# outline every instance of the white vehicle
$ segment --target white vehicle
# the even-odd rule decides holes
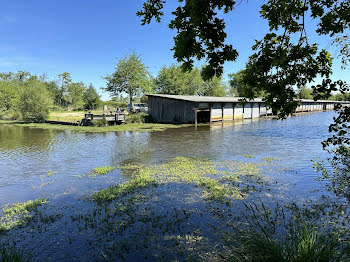
[[[141,112],[148,113],[148,105],[144,103],[132,103],[132,107],[131,104],[128,104],[127,109],[128,112],[137,113]]]

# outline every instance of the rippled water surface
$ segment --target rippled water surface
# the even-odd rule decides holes
[[[297,116],[283,121],[277,120],[259,120],[230,123],[167,130],[162,132],[140,133],[136,132],[96,133],[78,133],[70,131],[58,131],[6,125],[0,125],[0,206],[9,203],[24,201],[48,194],[56,197],[62,194],[69,195],[79,195],[115,182],[122,178],[116,171],[114,176],[96,181],[81,182],[74,176],[87,173],[97,166],[111,165],[116,166],[127,163],[162,163],[178,156],[193,157],[214,160],[231,160],[242,159],[246,155],[256,156],[251,161],[265,157],[272,157],[280,159],[284,166],[292,169],[280,179],[286,183],[295,184],[293,188],[294,194],[307,195],[311,189],[318,186],[318,182],[313,181],[316,175],[309,160],[327,156],[322,149],[321,142],[329,136],[328,127],[332,120],[334,112],[323,112]],[[57,172],[50,181],[54,181],[50,187],[38,189],[48,172]]]
[[[258,198],[265,203],[273,204],[280,200],[302,203],[311,198],[317,198],[324,193],[321,182],[314,179],[318,176],[313,169],[311,160],[328,157],[320,143],[329,136],[328,127],[332,120],[334,112],[322,112],[291,117],[283,121],[271,119],[248,120],[234,123],[221,123],[203,126],[173,129],[160,132],[130,132],[84,133],[33,128],[9,125],[0,125],[0,206],[41,198],[49,198],[48,204],[41,206],[35,216],[21,226],[10,228],[3,236],[0,229],[0,245],[16,245],[32,256],[34,261],[89,261],[120,260],[133,261],[184,260],[195,254],[196,259],[209,261],[220,260],[219,254],[223,251],[222,236],[216,227],[229,230],[226,226],[233,216],[245,211],[241,198],[232,199],[231,206],[226,203],[206,198],[203,187],[194,183],[161,183],[153,187],[140,188],[132,193],[128,192],[108,205],[94,203],[87,196],[110,185],[130,180],[130,175],[118,168],[104,176],[80,178],[85,174],[89,174],[95,167],[108,166],[120,167],[129,164],[155,164],[152,168],[167,167],[156,172],[167,172],[175,162],[168,163],[178,157],[185,157],[187,163],[175,167],[174,173],[184,171],[190,174],[194,171],[188,161],[199,163],[230,163],[237,166],[243,163],[251,167],[263,165],[262,183],[253,184],[255,190],[241,195],[246,202],[257,203]],[[214,176],[219,174],[224,165],[215,170]],[[270,163],[267,159],[276,159]],[[203,168],[196,166],[195,170]]]

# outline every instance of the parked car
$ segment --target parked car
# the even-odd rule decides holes
[[[132,103],[132,107],[131,104],[128,104],[127,109],[128,112],[137,113],[141,112],[148,113],[148,105],[144,103]]]

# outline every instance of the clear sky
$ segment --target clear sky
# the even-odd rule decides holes
[[[105,86],[105,82],[102,77],[113,72],[116,61],[134,50],[140,55],[152,74],[156,76],[159,69],[165,65],[170,65],[175,62],[171,51],[174,33],[167,27],[171,17],[170,13],[177,5],[177,1],[169,0],[164,11],[166,15],[160,24],[154,22],[149,25],[141,26],[140,18],[136,16],[136,12],[141,9],[143,0],[2,0],[0,12],[0,72],[16,71],[21,70],[37,74],[47,73],[49,79],[54,80],[59,73],[70,72],[73,80],[92,84],[98,89]],[[251,47],[255,39],[260,40],[268,30],[267,23],[259,17],[259,7],[264,1],[250,0],[244,1],[231,13],[225,16],[226,20],[228,37],[227,42],[233,44],[240,54],[236,62],[225,63],[225,75],[242,70],[252,52]],[[335,60],[333,68],[334,74],[334,79],[342,79],[350,82],[349,69],[341,71],[339,60]],[[317,39],[321,46],[336,50],[330,44],[330,40],[326,38]],[[316,37],[312,32],[313,24],[310,24],[310,38]],[[108,99],[108,94],[99,91],[104,100]]]

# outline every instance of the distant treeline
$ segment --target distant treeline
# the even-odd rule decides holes
[[[57,80],[51,81],[47,80],[45,74],[40,76],[34,75],[24,71],[19,71],[15,73],[0,73],[0,118],[17,120],[22,119],[26,121],[43,121],[48,117],[50,110],[69,109],[73,110],[90,109],[96,109],[101,103],[100,97],[92,85],[87,86],[82,82],[73,82],[68,72],[58,75]]]

